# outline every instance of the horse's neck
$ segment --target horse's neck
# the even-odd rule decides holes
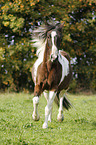
[[[47,50],[49,50],[48,46],[49,48],[48,44],[46,44],[44,53],[43,62],[43,63],[47,63],[49,61],[50,57],[49,51]]]
[[[43,67],[48,70],[46,71],[49,72],[51,70],[52,66],[52,62],[50,60],[50,55],[48,50],[49,50],[48,46],[46,46],[43,59]]]

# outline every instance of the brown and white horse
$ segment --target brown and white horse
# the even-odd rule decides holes
[[[52,122],[51,121],[52,111],[52,106],[54,99],[58,101],[56,102],[60,101],[59,106],[59,113],[57,117],[58,121],[63,121],[64,118],[63,113],[63,108],[64,106],[67,110],[71,105],[70,102],[68,100],[65,95],[61,97],[59,97],[59,93],[63,90],[66,90],[68,87],[72,76],[72,72],[70,62],[70,58],[68,54],[65,51],[61,50],[60,51],[60,46],[62,38],[62,30],[63,24],[58,23],[54,25],[46,25],[36,28],[38,29],[33,30],[33,36],[32,34],[33,42],[33,47],[37,47],[37,54],[38,58],[34,64],[32,70],[32,77],[35,84],[34,93],[33,103],[34,109],[33,114],[32,116],[35,121],[39,120],[38,108],[39,98],[39,97],[43,91],[44,93],[44,95],[47,101],[47,105],[45,108],[45,121],[43,125],[43,128],[47,128],[48,126],[48,121]]]

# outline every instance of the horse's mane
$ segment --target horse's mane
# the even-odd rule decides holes
[[[46,40],[47,34],[50,30],[57,29],[57,25],[59,29],[59,27],[60,23],[56,23],[58,24],[46,24],[45,26],[45,24],[38,27],[33,30],[32,35],[32,39],[33,45],[32,43],[33,47],[36,47],[37,48],[36,55],[39,57],[43,57],[44,52],[46,43]]]

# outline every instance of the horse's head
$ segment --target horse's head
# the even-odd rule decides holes
[[[59,24],[61,23],[58,24],[53,27],[54,28],[50,30],[47,32],[46,41],[47,39],[46,44],[46,49],[49,49],[49,53],[51,61],[57,60],[55,59],[58,57],[58,53],[59,51],[62,38],[62,28],[63,24]]]
[[[62,28],[64,23],[62,24],[59,23],[55,24],[51,24],[53,25],[48,24],[46,25],[42,25],[39,27],[33,30],[32,39],[33,39],[32,42],[36,42],[32,44],[34,45],[32,46],[37,47],[37,53],[36,51],[37,56],[42,58],[43,57],[49,60],[49,58],[52,62],[53,61],[58,57],[58,53],[60,48],[60,44],[62,39]]]

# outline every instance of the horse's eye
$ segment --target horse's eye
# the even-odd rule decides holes
[[[50,39],[50,35],[49,34],[47,38]]]

